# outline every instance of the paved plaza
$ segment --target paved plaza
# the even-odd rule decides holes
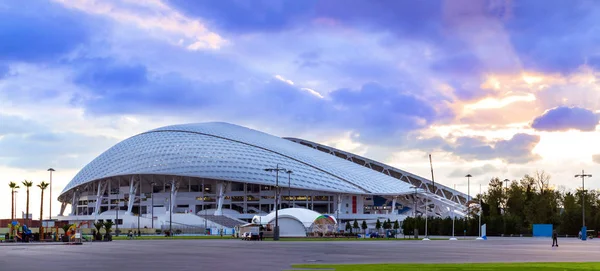
[[[490,262],[513,262],[600,261],[600,240],[580,241],[576,239],[560,239],[560,248],[551,248],[551,239],[519,238],[492,238],[486,241],[366,241],[288,242],[225,240],[163,240],[117,241],[105,243],[86,243],[82,245],[20,245],[0,244],[0,267],[4,270],[33,270],[60,271],[75,268],[88,271],[113,270],[246,270],[280,270],[289,269],[291,264],[306,263],[398,263],[406,262],[441,263]]]

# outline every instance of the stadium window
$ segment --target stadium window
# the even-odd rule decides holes
[[[231,191],[244,191],[244,184],[242,183],[232,183],[231,186]]]

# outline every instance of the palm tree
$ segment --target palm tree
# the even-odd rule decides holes
[[[26,191],[26,216],[27,224],[30,228],[31,224],[31,220],[29,217],[29,203],[30,201],[29,194],[30,196],[29,191],[30,188],[33,184],[33,182],[31,181],[24,180],[22,183],[27,190]]]
[[[14,220],[15,216],[14,196],[14,191],[19,188],[20,188],[15,182],[11,182],[10,181],[9,186],[11,190],[11,220]]]
[[[40,236],[40,240],[43,240],[44,238],[43,226],[41,223],[43,219],[43,209],[44,195],[44,191],[48,186],[50,184],[43,181],[41,183],[36,186],[42,190],[41,197],[40,216],[40,232],[39,230]]]
[[[19,187],[15,182],[11,182],[10,181],[9,186],[11,190],[11,224],[15,217],[15,211],[14,200],[14,196],[15,190],[19,188]],[[11,236],[14,236],[14,230],[11,225]]]

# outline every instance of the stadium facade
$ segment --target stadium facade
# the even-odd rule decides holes
[[[282,138],[228,123],[201,123],[167,126],[136,135],[113,146],[84,167],[63,190],[58,199],[62,203],[59,220],[77,221],[114,220],[123,228],[163,228],[168,221],[177,225],[229,228],[237,224],[251,221],[254,216],[266,216],[275,209],[276,186],[280,191],[277,209],[303,208],[335,217],[339,221],[367,220],[371,225],[376,219],[402,220],[407,216],[423,214],[429,201],[429,215],[438,216],[464,215],[467,195],[444,186],[407,172],[366,158],[316,143],[296,138]],[[70,213],[64,214],[70,204]]]

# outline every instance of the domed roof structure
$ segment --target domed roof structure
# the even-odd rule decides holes
[[[271,185],[275,185],[275,179],[272,172],[266,172],[264,168],[282,167],[293,171],[289,185],[293,188],[343,193],[389,195],[411,194],[411,184],[359,165],[285,139],[247,128],[222,122],[214,122],[166,126],[139,134],[120,142],[103,153],[83,168],[63,190],[59,200],[68,192],[77,187],[98,180],[118,176],[141,174],[154,174],[208,178],[229,181]]]

